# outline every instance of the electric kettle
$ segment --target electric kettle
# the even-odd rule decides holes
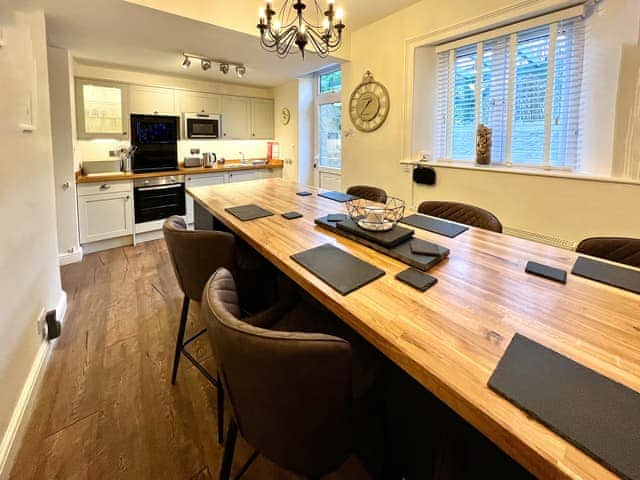
[[[215,153],[211,152],[206,152],[204,153],[203,154],[203,167],[207,168],[211,168],[217,161],[217,157]]]

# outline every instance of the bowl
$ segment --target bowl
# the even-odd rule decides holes
[[[393,197],[389,197],[386,204],[379,203],[360,198],[349,200],[346,203],[347,210],[352,220],[361,228],[368,231],[389,231],[404,217],[405,203],[403,200]]]

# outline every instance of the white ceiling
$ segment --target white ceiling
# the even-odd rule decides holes
[[[298,54],[283,60],[260,48],[257,37],[218,26],[120,0],[23,0],[14,2],[16,9],[41,8],[46,12],[48,41],[50,45],[69,49],[76,58],[104,63],[216,81],[239,83],[247,85],[276,86],[294,78],[308,74],[336,62],[333,58],[321,59],[314,55],[307,55],[303,62]],[[348,28],[356,28],[413,3],[418,0],[342,0],[340,3],[348,14]],[[181,68],[182,52],[189,52],[218,59],[247,64],[248,73],[242,80],[231,74],[225,76],[213,68],[205,73],[195,61],[189,71]],[[235,0],[229,4],[240,3],[262,4],[262,0]]]

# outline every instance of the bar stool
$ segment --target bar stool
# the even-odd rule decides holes
[[[181,356],[186,357],[217,390],[218,426],[218,440],[221,444],[223,440],[224,418],[224,393],[218,377],[214,377],[187,350],[187,346],[203,335],[208,330],[204,329],[185,340],[185,333],[188,317],[190,301],[201,302],[203,288],[209,278],[218,268],[223,267],[232,270],[236,269],[236,252],[234,236],[226,232],[188,230],[184,219],[178,216],[174,216],[164,221],[163,232],[173,266],[174,272],[184,296],[175,349],[171,379],[171,383],[175,385]]]

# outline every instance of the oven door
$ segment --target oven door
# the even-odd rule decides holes
[[[170,184],[134,187],[134,200],[135,222],[136,224],[165,219],[173,215],[186,215],[185,190],[185,183],[172,183]]]
[[[194,139],[217,139],[220,135],[220,121],[218,117],[206,116],[207,117],[189,116],[186,119],[185,131],[186,129],[187,138]]]

